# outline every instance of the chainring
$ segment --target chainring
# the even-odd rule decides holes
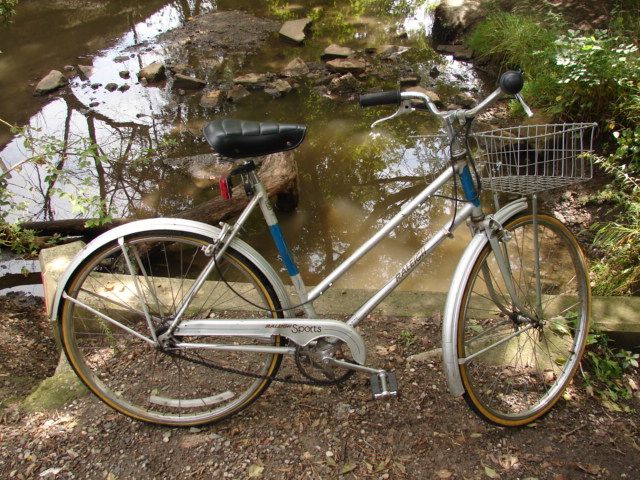
[[[339,367],[328,366],[321,363],[317,357],[317,353],[311,347],[302,347],[298,346],[294,355],[296,366],[302,375],[318,385],[333,385],[341,383],[349,379],[356,371],[350,370]],[[332,353],[336,358],[347,361],[353,362],[353,360],[345,357],[344,350],[348,350],[341,341],[340,344],[332,348]]]

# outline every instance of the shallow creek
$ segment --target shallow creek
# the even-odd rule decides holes
[[[389,14],[361,7],[362,2],[301,1],[293,7],[278,1],[185,0],[181,1],[33,1],[21,3],[14,24],[0,30],[0,117],[14,124],[30,124],[36,139],[55,139],[81,150],[82,138],[93,138],[107,160],[96,161],[93,156],[67,155],[72,173],[55,187],[64,194],[90,198],[100,193],[115,216],[172,214],[218,193],[184,168],[177,168],[162,159],[208,153],[200,130],[214,116],[305,123],[308,127],[307,139],[294,153],[299,166],[300,204],[294,213],[281,215],[283,230],[307,283],[313,285],[370,236],[425,184],[426,179],[443,168],[444,148],[436,122],[423,112],[387,123],[371,132],[372,120],[393,113],[387,108],[361,110],[355,94],[329,99],[312,79],[301,79],[291,92],[276,98],[261,91],[212,111],[199,106],[201,93],[180,94],[164,84],[142,86],[137,79],[139,68],[157,60],[169,60],[171,49],[157,39],[160,34],[184,24],[199,13],[237,9],[281,22],[288,18],[314,17],[313,27],[304,46],[291,45],[278,38],[277,29],[256,52],[204,58],[191,49],[184,58],[171,58],[172,63],[183,63],[210,83],[221,83],[242,74],[278,72],[296,56],[310,63],[319,62],[323,49],[333,42],[359,51],[391,43],[410,48],[405,54],[424,86],[439,93],[445,101],[462,89],[476,94],[483,89],[470,64],[434,53],[427,42],[432,20],[428,8],[396,5]],[[429,236],[430,229],[439,228],[451,217],[452,205],[446,200],[438,199],[408,219],[340,281],[337,288],[374,288],[398,270]],[[49,187],[44,169],[26,166],[12,174],[10,185],[16,199],[25,202],[27,211],[41,220],[88,215]],[[452,240],[445,242],[402,286],[407,289],[444,291],[468,235],[463,226]],[[61,92],[44,97],[32,97],[34,84],[50,70],[77,64],[94,66],[88,81],[69,73],[70,85]],[[242,237],[275,263],[277,256],[261,218],[254,218]],[[11,168],[29,155],[22,141],[3,128],[1,158],[5,168]],[[395,80],[370,72],[358,80],[363,91],[394,87]],[[34,269],[32,263],[19,268],[4,256],[0,261],[0,273]],[[103,88],[109,83],[127,87],[111,92]],[[429,75],[436,66],[438,76]]]

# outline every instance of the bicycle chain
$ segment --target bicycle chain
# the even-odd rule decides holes
[[[251,378],[268,380],[283,383],[298,385],[323,386],[330,386],[342,383],[351,377],[350,375],[344,376],[336,380],[330,381],[299,380],[295,379],[279,378],[277,376],[261,375],[228,367],[223,367],[212,362],[201,359],[197,359],[178,354],[171,352],[166,352],[169,356],[178,358],[203,366],[230,373],[246,376]]]

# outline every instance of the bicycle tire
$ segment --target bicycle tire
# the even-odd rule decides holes
[[[191,284],[209,260],[201,248],[211,243],[211,238],[178,231],[162,230],[124,236],[122,249],[117,240],[109,242],[78,266],[67,285],[66,294],[80,304],[68,299],[63,300],[59,324],[64,351],[71,366],[82,381],[100,400],[116,410],[132,418],[154,424],[185,427],[209,424],[226,418],[245,408],[266,390],[280,366],[282,355],[202,349],[177,349],[168,353],[155,347],[90,311],[88,307],[138,332],[150,336],[144,308],[149,312],[156,332],[166,329]],[[230,247],[194,298],[182,318],[263,318],[269,314],[249,306],[218,279],[218,272],[244,296],[276,312],[282,306],[268,280],[242,253]],[[192,337],[181,339],[186,342],[265,344],[265,340],[235,337]],[[277,346],[283,345],[284,338],[275,335],[268,343]],[[127,257],[135,270],[132,276]],[[240,375],[237,371],[245,371],[250,375]],[[223,368],[211,368],[212,363]]]
[[[551,215],[537,214],[540,267],[540,296],[535,278],[533,233],[534,221],[532,213],[524,212],[509,219],[503,227],[512,235],[509,241],[499,243],[507,254],[513,281],[524,308],[535,312],[535,322],[523,323],[514,313],[517,309],[513,306],[490,245],[484,247],[474,264],[465,284],[457,323],[457,338],[458,364],[467,402],[483,419],[502,426],[521,426],[532,422],[546,414],[560,398],[576,371],[586,343],[590,315],[591,301],[587,262],[576,239],[566,227]]]

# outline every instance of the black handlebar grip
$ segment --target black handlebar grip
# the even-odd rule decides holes
[[[401,94],[399,90],[395,90],[391,91],[387,91],[372,93],[361,95],[359,100],[362,107],[366,107],[380,105],[400,105],[401,101]]]
[[[509,94],[514,95],[520,92],[523,87],[524,83],[524,78],[522,72],[518,71],[507,71],[500,77],[499,84],[500,87],[503,92]]]

